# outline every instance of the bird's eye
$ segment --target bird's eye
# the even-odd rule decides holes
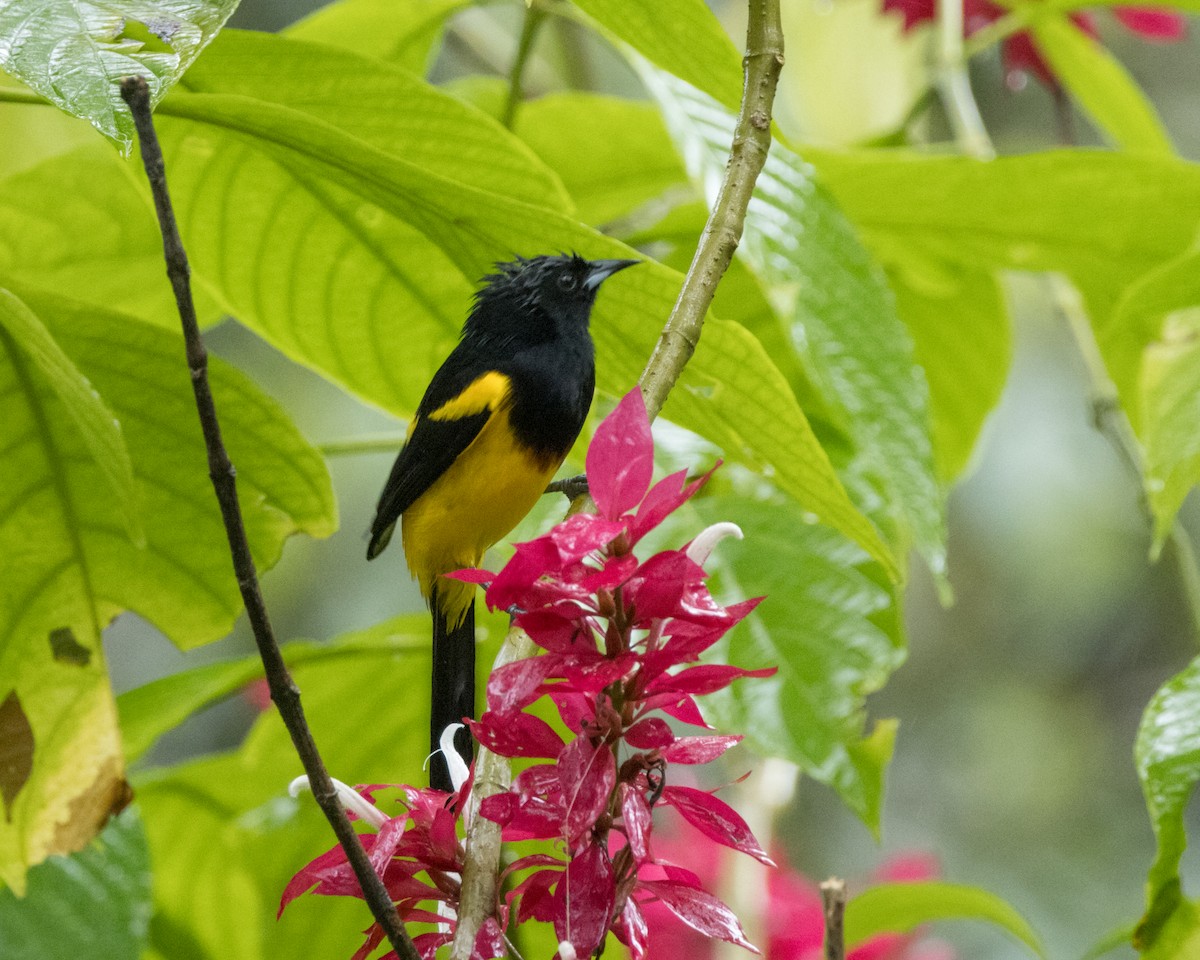
[[[558,285],[560,289],[566,292],[572,292],[577,288],[579,280],[573,273],[562,273],[558,279]]]

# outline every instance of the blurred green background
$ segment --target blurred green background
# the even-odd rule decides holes
[[[1035,925],[1054,957],[1077,957],[1112,928],[1135,921],[1154,845],[1130,755],[1140,713],[1153,691],[1195,653],[1195,633],[1169,551],[1157,565],[1148,562],[1149,536],[1134,477],[1093,423],[1092,397],[1069,331],[1042,278],[1015,275],[1007,285],[1016,345],[1007,388],[979,443],[972,471],[950,499],[950,578],[957,602],[943,610],[922,568],[914,566],[907,602],[910,660],[870,705],[873,716],[901,719],[879,846],[828,789],[804,780],[779,819],[778,836],[795,864],[811,876],[864,877],[891,853],[916,849],[936,853],[948,880],[982,885],[1006,898]],[[781,91],[780,122],[800,141],[842,145],[885,134],[906,114],[918,89],[929,37],[901,35],[898,16],[881,17],[874,0],[787,0],[788,63]],[[327,638],[420,606],[398,551],[366,565],[363,539],[393,452],[331,457],[330,463],[341,512],[341,531],[325,542],[294,540],[263,586],[280,637]],[[403,430],[403,425],[361,405],[287,360],[231,322],[208,334],[211,349],[254,375],[316,443]],[[1156,45],[1135,38],[1100,15],[1101,36],[1154,100],[1183,156],[1200,160],[1200,41]],[[1052,95],[1033,81],[1014,90],[993,50],[973,63],[972,82],[985,121],[1002,154],[1040,149],[1060,143],[1061,126]],[[107,632],[105,641],[119,692],[178,669],[253,649],[244,623],[229,639],[184,656],[146,624],[127,614]],[[457,17],[433,74],[439,78],[507,70],[520,22],[521,3],[471,10]],[[528,77],[532,95],[584,77],[598,88],[637,95],[626,68],[594,44],[569,36],[575,61],[558,56],[562,36],[545,32]],[[5,175],[95,136],[82,124],[52,111],[3,105],[0,125],[18,132],[0,158]],[[237,697],[200,714],[159,743],[150,762],[167,762],[237,744],[256,709]],[[1026,955],[1000,933],[966,926],[939,930],[966,958],[1006,958]],[[273,31],[308,11],[307,3],[245,0],[231,26]],[[1079,144],[1100,143],[1081,116],[1071,124]],[[1200,534],[1195,498],[1181,514],[1186,529]],[[739,10],[719,8],[736,32]],[[925,132],[933,139],[943,133],[935,116]],[[1196,862],[1185,857],[1185,873],[1197,876]]]

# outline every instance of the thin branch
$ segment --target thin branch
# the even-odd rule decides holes
[[[824,924],[824,960],[845,960],[844,925],[844,913],[847,900],[845,882],[837,878],[830,878],[819,884],[823,902]]]
[[[964,48],[964,15],[963,0],[937,0],[937,84],[958,145],[969,155],[987,159],[994,155],[994,149],[972,92]]]
[[[285,664],[268,617],[253,562],[238,501],[234,469],[224,445],[207,373],[207,352],[200,335],[189,280],[190,270],[175,218],[166,183],[164,161],[152,121],[148,86],[142,77],[127,77],[121,81],[121,93],[132,113],[163,239],[165,261],[181,320],[188,364],[207,452],[210,475],[223,518],[236,577],[269,684],[270,692],[300,757],[315,798],[330,823],[363,890],[363,895],[397,955],[405,960],[419,960],[419,954],[403,928],[387,891],[369,860],[338,799],[337,792],[322,761],[303,713],[299,692]]]
[[[324,457],[347,456],[385,452],[393,455],[406,441],[405,435],[397,433],[381,433],[323,442],[317,445],[319,451]]]
[[[677,300],[640,380],[650,418],[656,417],[699,342],[703,321],[720,282],[741,239],[747,210],[755,182],[764,165],[771,141],[771,118],[776,86],[783,63],[783,40],[778,0],[749,0],[746,54],[743,60],[744,86],[728,164],[715,202]]]
[[[551,482],[546,489],[545,493],[563,493],[569,501],[573,501],[582,496],[586,495],[589,491],[587,478],[585,474],[578,475]]]
[[[523,98],[523,79],[525,68],[531,54],[538,32],[547,14],[537,1],[525,8],[520,37],[509,77],[509,86],[502,119],[503,126],[511,130],[514,126],[517,112]]]

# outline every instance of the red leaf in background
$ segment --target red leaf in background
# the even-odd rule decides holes
[[[469,722],[471,731],[481,745],[495,753],[509,757],[555,758],[563,748],[563,740],[545,721],[526,713],[499,715],[487,710],[480,720]]]
[[[590,957],[602,942],[611,920],[615,901],[615,884],[611,865],[604,845],[591,842],[568,865],[557,887],[556,896],[563,904],[563,916],[555,919],[555,930],[560,940],[567,940],[575,947],[577,958]]]
[[[755,953],[760,953],[747,939],[735,915],[724,903],[704,890],[667,880],[639,883],[639,888],[652,894],[668,907],[677,917],[702,934],[739,945]]]
[[[648,750],[667,747],[675,741],[675,737],[666,721],[656,717],[648,717],[637,722],[625,732],[624,739],[629,745],[641,750]]]
[[[1187,35],[1187,19],[1177,12],[1146,7],[1115,7],[1112,14],[1130,31],[1146,39],[1162,42],[1176,42],[1181,40]]]
[[[566,808],[564,823],[568,848],[573,849],[580,838],[588,834],[607,806],[616,782],[616,761],[611,749],[604,742],[595,747],[587,737],[579,736],[563,749],[557,764],[561,790]]]
[[[746,823],[730,806],[710,793],[690,787],[668,786],[662,790],[662,801],[672,806],[690,823],[711,839],[724,845],[748,854],[769,866],[774,866],[773,861],[761,847]]]
[[[610,520],[615,520],[638,504],[649,488],[653,472],[653,443],[648,415],[640,389],[635,387],[620,401],[615,409],[598,427],[589,446],[586,458],[586,470],[590,494],[596,502],[600,515]]]
[[[652,828],[652,816],[650,808],[641,792],[627,784],[621,784],[621,810],[627,841],[635,863],[639,866],[650,859],[649,839]]]
[[[715,735],[704,736],[680,737],[663,750],[663,757],[669,762],[684,764],[701,764],[710,762],[718,758],[744,738],[739,735]]]

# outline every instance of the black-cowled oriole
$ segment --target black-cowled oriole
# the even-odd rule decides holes
[[[555,255],[497,264],[497,272],[484,278],[458,344],[435,374],[419,405],[379,501],[366,557],[373,559],[387,546],[398,519],[408,566],[430,607],[433,619],[431,749],[436,751],[444,727],[474,715],[474,586],[442,577],[443,573],[479,565],[486,550],[510,532],[532,508],[564,460],[585,422],[594,391],[594,348],[587,325],[600,283],[637,260],[585,260],[578,256]],[[445,762],[435,752],[430,775],[433,787],[451,789]],[[470,738],[461,732],[455,742],[466,759],[470,758]]]

